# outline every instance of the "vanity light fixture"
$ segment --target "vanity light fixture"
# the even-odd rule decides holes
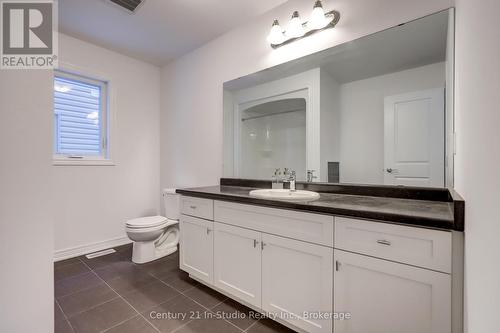
[[[309,21],[302,22],[298,11],[294,11],[287,27],[286,31],[282,29],[277,19],[275,19],[272,25],[271,30],[267,38],[268,41],[271,45],[271,47],[276,48],[323,30],[335,27],[340,18],[340,14],[337,10],[332,10],[325,13],[321,0],[316,0]]]

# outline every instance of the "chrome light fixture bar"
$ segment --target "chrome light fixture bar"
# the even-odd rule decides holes
[[[325,13],[321,1],[317,0],[315,3],[309,20],[304,22],[301,21],[298,11],[294,11],[286,30],[282,29],[277,19],[273,23],[267,39],[272,48],[277,48],[316,33],[336,26],[340,19],[340,14],[337,10],[332,10]]]

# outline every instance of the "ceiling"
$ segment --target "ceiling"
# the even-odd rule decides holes
[[[116,51],[157,65],[164,65],[176,58],[183,55],[258,15],[262,14],[286,1],[287,0],[146,0],[133,15],[106,0],[59,0],[59,28],[61,32]]]

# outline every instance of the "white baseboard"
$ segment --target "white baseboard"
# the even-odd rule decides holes
[[[90,253],[126,244],[131,243],[131,241],[127,236],[121,237],[84,245],[79,246],[55,251],[54,256],[54,262],[60,261],[66,259],[76,257]]]

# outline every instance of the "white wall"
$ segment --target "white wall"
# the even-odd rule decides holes
[[[115,166],[53,166],[56,204],[55,237],[55,248],[58,255],[66,254],[65,250],[83,247],[105,241],[116,239],[120,242],[127,241],[124,229],[124,222],[131,218],[158,213],[161,199],[159,177],[159,148],[160,72],[159,68],[79,40],[65,35],[60,34],[59,49],[61,66],[76,67],[84,72],[97,75],[110,80],[114,118],[110,120],[111,130],[111,153]]]
[[[19,333],[32,332],[49,333],[53,332],[53,223],[51,193],[51,170],[52,88],[52,76],[50,71],[42,70],[0,70],[0,268],[0,332]]]
[[[456,83],[455,100],[457,141],[457,153],[455,161],[455,188],[466,199],[465,212],[465,247],[466,325],[469,333],[484,332],[498,332],[500,325],[500,212],[499,208],[500,196],[500,133],[499,129],[500,118],[500,21],[497,16],[500,11],[500,0],[483,0],[479,1],[457,0],[456,42]]]
[[[340,85],[340,183],[381,184],[385,183],[383,170],[384,166],[384,97],[399,94],[441,87],[445,87],[445,63],[442,62],[398,72],[366,79]]]

